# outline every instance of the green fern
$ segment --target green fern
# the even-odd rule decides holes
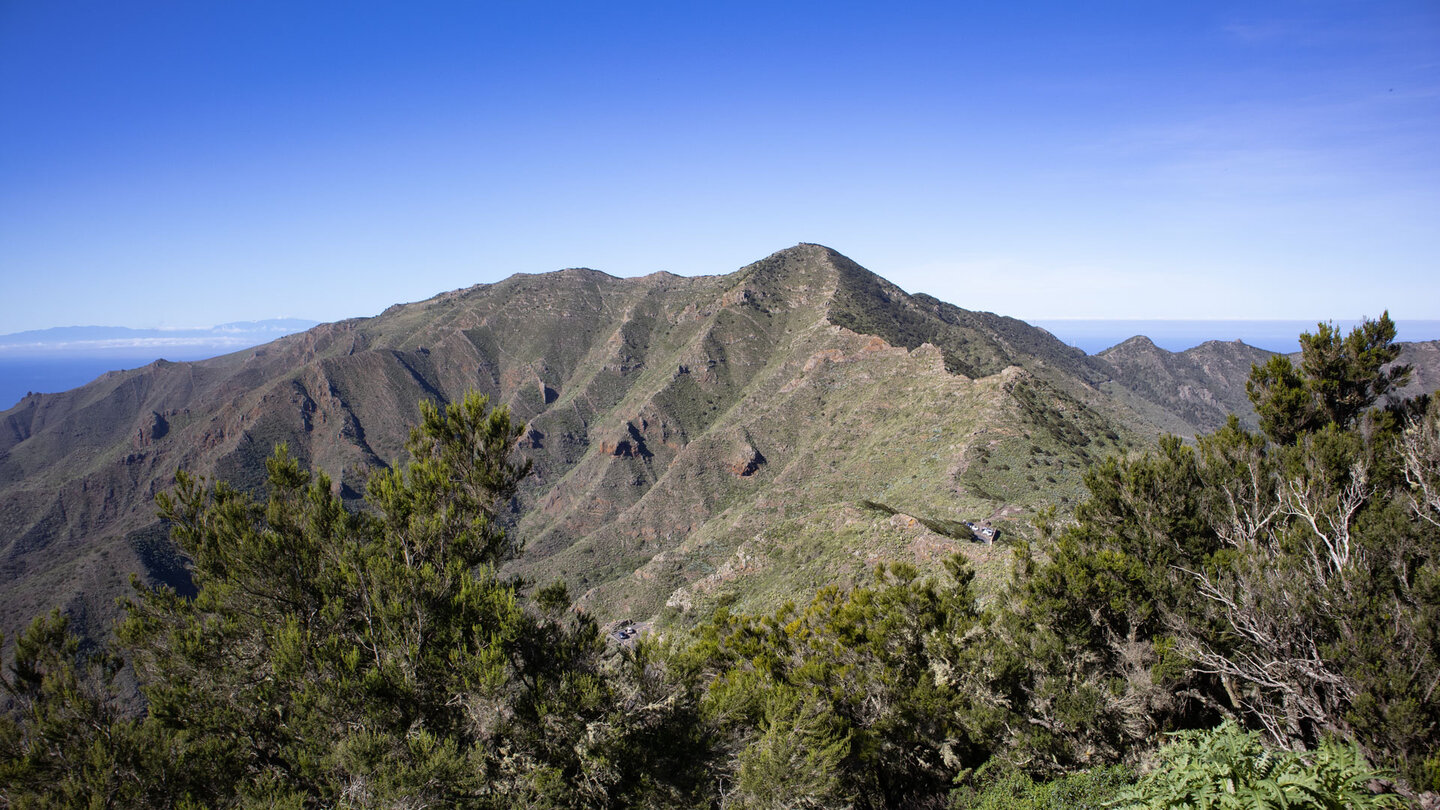
[[[1201,810],[1364,810],[1403,806],[1398,796],[1372,794],[1366,785],[1381,774],[1370,767],[1354,744],[1327,739],[1315,752],[1288,752],[1266,748],[1257,733],[1244,731],[1230,721],[1213,730],[1179,732],[1159,753],[1161,765],[1140,779],[1134,787],[1121,792],[1111,806],[1123,810],[1160,810],[1164,808],[1191,808]]]

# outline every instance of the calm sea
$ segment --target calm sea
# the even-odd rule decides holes
[[[135,356],[118,354],[71,356],[50,352],[40,356],[20,356],[0,355],[0,410],[10,409],[29,392],[52,393],[68,390],[83,385],[110,370],[138,368],[159,359],[158,355]],[[203,350],[199,352],[165,352],[164,359],[177,361],[202,359],[215,355],[219,352]]]

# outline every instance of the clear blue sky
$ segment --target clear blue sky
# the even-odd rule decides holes
[[[513,274],[587,265],[616,275],[723,273],[800,241],[825,242],[911,291],[926,291],[961,306],[1032,318],[1353,318],[1388,308],[1396,318],[1440,318],[1440,3],[1414,2],[1196,3],[494,2],[439,3],[0,0],[0,332],[74,324],[183,326],[287,316],[334,320]]]

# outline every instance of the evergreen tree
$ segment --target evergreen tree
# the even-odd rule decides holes
[[[1362,413],[1378,403],[1391,405],[1395,392],[1409,381],[1410,366],[1392,365],[1401,350],[1394,343],[1396,328],[1387,311],[1377,320],[1366,319],[1344,337],[1331,323],[1319,323],[1315,332],[1300,334],[1301,360],[1298,370],[1287,356],[1275,355],[1264,366],[1254,366],[1246,389],[1260,419],[1262,430],[1275,442],[1287,445],[1302,435],[1333,423],[1343,429],[1352,426]]]
[[[190,759],[153,725],[124,715],[116,676],[122,663],[113,655],[82,653],[77,638],[67,632],[68,621],[57,612],[38,617],[16,640],[12,661],[0,678],[6,712],[0,714],[0,806],[17,808],[124,807],[164,807],[212,774],[207,762]]]
[[[823,589],[803,611],[790,606],[767,616],[738,616],[723,608],[696,631],[692,643],[678,654],[678,666],[705,689],[701,705],[714,747],[710,755],[715,773],[715,790],[722,806],[751,808],[854,807],[870,808],[942,806],[950,783],[961,769],[977,767],[986,758],[985,708],[972,703],[971,679],[980,674],[970,661],[980,624],[968,568],[960,557],[951,559],[948,585],[920,578],[913,567],[902,564],[880,567],[874,587]]]
[[[503,409],[487,413],[485,399],[473,396],[442,411],[427,403],[408,444],[410,464],[373,476],[366,496],[370,511],[349,513],[323,475],[313,478],[280,448],[268,462],[268,498],[262,504],[222,483],[208,488],[191,476],[180,475],[176,493],[160,496],[161,516],[171,523],[173,540],[190,559],[197,595],[190,601],[167,589],[147,591],[132,603],[118,635],[133,653],[153,721],[184,736],[224,773],[205,800],[373,802],[393,794],[452,803],[481,796],[499,775],[495,744],[505,731],[520,674],[531,663],[514,657],[526,620],[513,587],[494,572],[508,544],[494,517],[495,505],[509,499],[526,466],[508,461],[517,432]]]
[[[372,477],[364,511],[348,512],[325,476],[310,476],[280,447],[268,463],[268,495],[260,502],[230,487],[180,475],[175,493],[159,499],[179,549],[190,559],[197,594],[189,600],[166,588],[144,590],[131,602],[117,634],[141,681],[148,711],[142,719],[125,719],[102,687],[115,670],[109,657],[85,664],[58,618],[38,622],[19,642],[6,687],[16,705],[0,726],[0,794],[13,806],[258,807],[593,807],[680,806],[690,802],[700,780],[684,755],[693,740],[693,705],[668,689],[647,652],[611,655],[592,619],[572,609],[564,586],[547,587],[531,597],[495,569],[514,548],[497,519],[529,465],[511,460],[520,427],[476,394],[443,409],[422,402],[422,422],[410,435],[408,463]]]
[[[1354,740],[1369,758],[1395,770],[1415,789],[1440,789],[1434,743],[1440,733],[1440,648],[1434,628],[1440,605],[1440,536],[1430,494],[1439,468],[1433,401],[1387,402],[1409,371],[1394,365],[1393,324],[1384,316],[1341,339],[1331,327],[1301,338],[1306,351],[1299,372],[1282,357],[1253,370],[1250,389],[1268,437],[1245,432],[1236,421],[1188,447],[1173,437],[1145,457],[1104,462],[1086,475],[1090,496],[1044,555],[1023,556],[997,638],[1021,662],[1016,679],[999,682],[1006,706],[1043,731],[1012,734],[1006,757],[1059,769],[1127,756],[1163,729],[1207,727],[1226,716],[1263,730],[1273,745],[1295,750],[1312,748],[1331,735]],[[1413,419],[1404,432],[1399,416]]]

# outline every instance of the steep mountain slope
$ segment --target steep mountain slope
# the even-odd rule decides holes
[[[1218,429],[1233,413],[1249,428],[1257,427],[1256,416],[1245,389],[1253,365],[1262,365],[1275,353],[1236,341],[1210,341],[1182,352],[1170,352],[1158,347],[1146,337],[1136,336],[1094,356],[1091,361],[1107,369],[1110,380],[1100,386],[1145,414],[1149,420],[1183,436]],[[1440,341],[1418,343],[1404,343],[1397,363],[1412,365],[1411,381],[1400,393],[1406,397],[1432,392],[1440,387]],[[1301,354],[1295,352],[1290,359],[1298,366]]]
[[[1142,346],[1089,357],[1023,322],[910,295],[824,246],[800,244],[726,276],[684,278],[662,273],[625,280],[583,268],[507,279],[392,308],[377,317],[329,324],[227,357],[112,373],[72,392],[31,396],[0,416],[0,628],[13,629],[50,605],[61,605],[92,635],[102,634],[131,573],[184,588],[188,582],[154,514],[153,499],[183,468],[257,489],[271,448],[282,440],[305,465],[327,472],[347,498],[358,498],[370,470],[397,460],[421,398],[448,401],[476,388],[529,423],[519,448],[536,467],[515,506],[515,531],[527,547],[514,570],[537,579],[564,577],[602,617],[644,616],[732,601],[761,605],[794,597],[823,583],[859,577],[879,559],[931,560],[960,548],[986,568],[1005,564],[999,550],[972,544],[961,520],[991,519],[1005,533],[1023,531],[1027,512],[1078,496],[1080,470],[1091,459],[1143,445],[1163,429],[1189,433],[1215,425],[1248,371],[1248,352],[1227,345],[1168,358]],[[1207,393],[1207,374],[1224,380],[1221,393]]]
[[[1179,427],[1175,432],[1184,434],[1213,430],[1224,424],[1229,414],[1238,414],[1245,423],[1253,426],[1255,417],[1244,387],[1253,365],[1264,363],[1273,353],[1236,341],[1228,342],[1210,341],[1182,352],[1173,353],[1158,347],[1146,337],[1136,336],[1096,355],[1095,359],[1110,370],[1114,385],[1153,405],[1160,412],[1179,417],[1190,429]]]

